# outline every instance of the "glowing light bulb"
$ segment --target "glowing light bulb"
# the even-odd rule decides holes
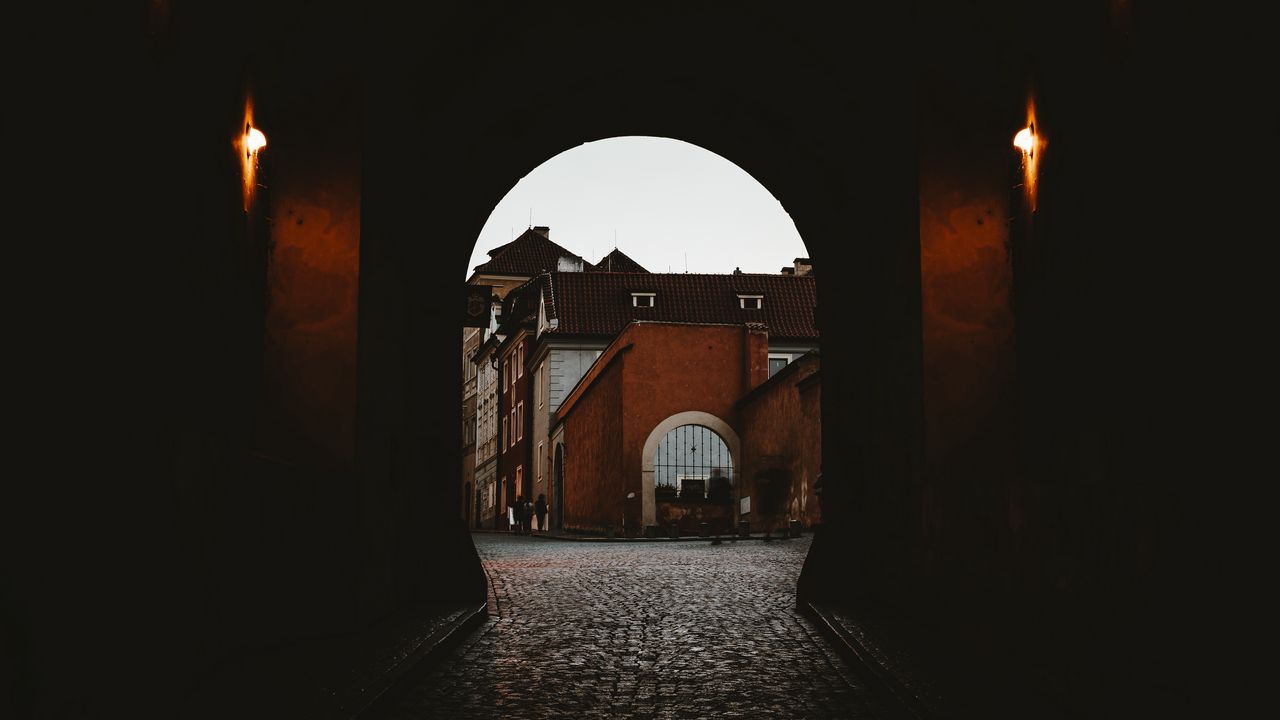
[[[264,134],[256,128],[249,127],[246,134],[245,143],[247,150],[250,154],[255,154],[262,148],[266,146],[267,142]]]
[[[1030,155],[1033,153],[1035,144],[1035,137],[1030,126],[1019,131],[1015,136],[1013,140],[1014,146],[1018,148],[1025,154]]]

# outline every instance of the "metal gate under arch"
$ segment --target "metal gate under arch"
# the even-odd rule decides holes
[[[734,468],[730,450],[724,439],[709,427],[693,424],[685,424],[672,429],[660,441],[654,456],[654,491],[657,499],[704,499],[725,502],[731,500]]]

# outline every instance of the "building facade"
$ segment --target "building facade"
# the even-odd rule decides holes
[[[476,420],[473,492],[475,495],[472,528],[499,528],[504,520],[501,511],[501,487],[498,483],[497,459],[502,441],[499,420],[499,372],[496,367],[496,349],[502,337],[496,334],[496,315],[491,321],[491,328],[485,331],[486,337],[470,360],[476,368]]]
[[[601,356],[557,412],[555,422],[563,427],[565,529],[572,531],[599,532],[612,528],[634,535],[649,526],[676,524],[682,532],[697,532],[704,521],[722,533],[737,523],[738,477],[742,469],[741,424],[735,405],[737,399],[767,378],[767,336],[762,326],[707,325],[638,321],[629,324]]]
[[[477,328],[467,328],[468,332],[464,332],[462,369],[463,375],[462,419],[461,435],[462,439],[462,465],[463,491],[460,496],[463,517],[468,527],[474,527],[478,521],[480,505],[477,501],[479,489],[475,482],[476,440],[478,430],[477,409],[477,366],[471,359],[479,348],[483,333]]]
[[[815,279],[807,273],[770,275],[743,274],[549,273],[543,280],[534,366],[548,368],[543,386],[549,406],[547,443],[554,507],[563,507],[553,526],[579,532],[621,531],[636,534],[656,525],[688,533],[707,528],[724,532],[744,521],[755,529],[772,529],[794,519],[808,526],[817,521],[777,488],[760,495],[777,472],[766,466],[758,484],[742,438],[776,434],[768,456],[798,457],[814,451],[812,439],[821,432],[815,416],[795,412],[775,417],[751,408],[750,428],[737,403],[776,375],[780,381],[816,370],[819,335],[814,321]],[[812,475],[800,473],[798,482],[809,482]],[[796,424],[780,433],[779,423]]]
[[[808,352],[772,374],[769,379],[743,396],[736,404],[742,429],[743,466],[749,469],[741,478],[742,494],[754,498],[752,510],[754,523],[764,530],[783,530],[789,521],[796,520],[806,527],[811,527],[821,522],[821,506],[814,492],[814,483],[820,471],[822,440],[821,430],[820,363],[817,352]]]
[[[530,440],[531,436],[529,397],[531,379],[525,369],[525,359],[532,335],[532,322],[512,321],[505,338],[496,350],[501,386],[497,405],[502,429],[497,468],[500,484],[504,487],[503,495],[506,506],[520,499],[529,499],[532,489]]]
[[[498,332],[503,318],[503,302],[509,293],[544,271],[561,269],[581,271],[593,267],[579,256],[550,241],[550,227],[536,225],[509,242],[489,251],[490,260],[475,267],[467,283],[491,288],[490,326],[486,328],[464,328],[462,338],[463,392],[462,405],[463,439],[462,506],[461,516],[469,527],[506,527],[505,508],[511,497],[498,469],[499,452],[509,439],[502,431],[500,402],[501,378],[492,365],[497,362],[497,348],[505,336]]]
[[[618,531],[635,534],[661,527],[687,533],[709,528],[724,533],[744,522],[756,529],[780,529],[793,519],[809,527],[819,521],[811,487],[820,446],[816,380],[801,395],[795,385],[817,371],[816,285],[809,260],[800,257],[780,274],[650,273],[616,248],[594,265],[552,244],[543,232],[529,232],[490,253],[494,260],[479,267],[490,278],[516,278],[515,262],[548,267],[504,288],[492,335],[473,356],[486,382],[477,382],[477,445],[475,490],[484,527],[507,527],[507,509],[517,498],[546,496],[549,512],[544,528],[588,533]]]

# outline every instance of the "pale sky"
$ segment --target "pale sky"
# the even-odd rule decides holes
[[[532,225],[550,227],[550,239],[594,264],[615,245],[651,272],[682,272],[686,270],[699,273],[729,273],[739,266],[743,272],[776,273],[808,253],[789,215],[765,187],[731,161],[697,146],[672,139],[649,137],[620,137],[580,145],[547,160],[518,182],[496,206],[480,234],[467,272],[489,259],[487,251],[509,241]]]

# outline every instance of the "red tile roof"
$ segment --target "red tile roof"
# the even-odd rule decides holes
[[[785,339],[816,340],[819,336],[815,320],[816,281],[813,276],[758,274],[673,274],[663,273],[553,272],[545,276],[549,281],[544,289],[548,315],[558,320],[556,334],[614,336],[633,320],[715,324],[736,324],[758,323],[766,326],[771,337]],[[757,310],[740,308],[738,294],[763,295],[763,307]],[[632,292],[656,293],[654,308],[633,307]]]
[[[637,262],[615,247],[613,250],[596,263],[594,267],[587,270],[590,272],[635,272],[644,273],[648,271]]]
[[[490,260],[475,267],[474,272],[478,273],[508,275],[531,277],[545,271],[557,271],[559,258],[567,256],[582,261],[585,269],[594,267],[578,255],[549,240],[545,235],[531,228],[512,241],[489,251]]]

